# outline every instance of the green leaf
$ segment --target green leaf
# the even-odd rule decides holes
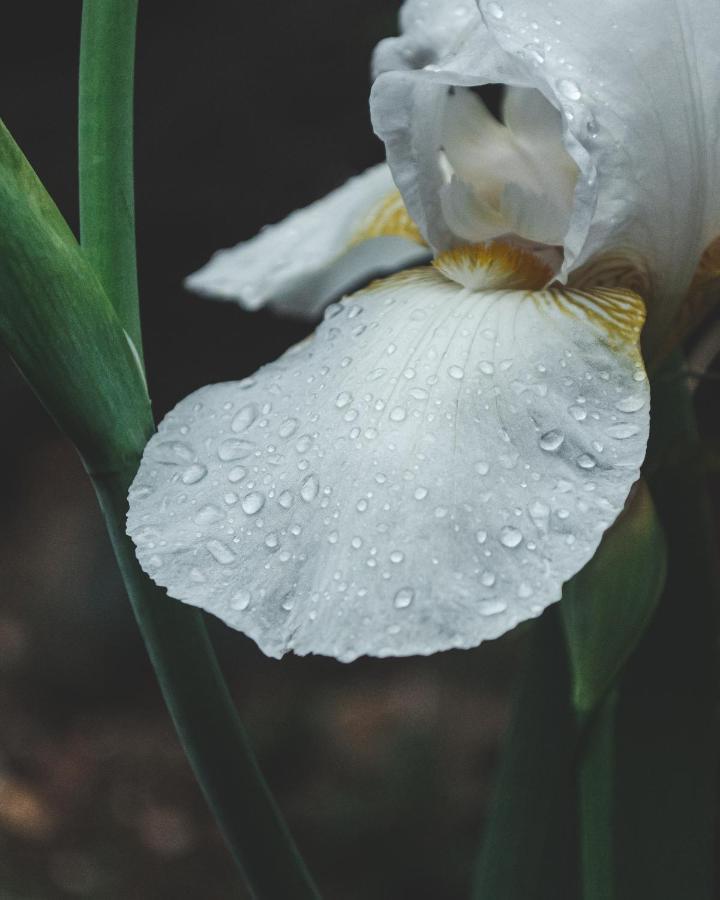
[[[60,213],[4,125],[0,124],[0,338],[38,395],[63,430],[71,437],[92,471],[112,470],[135,461],[153,430],[149,399],[137,348],[122,327],[111,303]]]
[[[494,791],[494,799],[485,831],[472,896],[476,900],[556,900],[579,897],[576,770],[575,765],[578,748],[578,729],[570,698],[570,673],[557,608],[552,607],[530,626],[530,644],[519,688],[513,720],[507,737]]]
[[[646,484],[641,480],[635,487],[623,513],[605,535],[595,556],[564,588],[561,609],[572,669],[574,705],[580,713],[589,713],[599,704],[636,647],[655,611],[666,578],[667,552],[663,531]]]
[[[121,323],[141,353],[141,338],[136,265],[133,168],[133,92],[135,36],[138,0],[93,0],[83,4],[79,82],[79,129],[78,133],[81,243],[88,259],[101,281]]]
[[[718,778],[719,736],[717,694],[720,671],[718,632],[720,594],[717,573],[717,538],[698,451],[700,445],[691,401],[686,388],[682,360],[676,357],[653,381],[653,424],[651,460],[660,461],[651,478],[654,499],[668,538],[668,580],[655,617],[622,675],[617,713],[615,852],[618,874],[618,900],[638,900],[641,896],[660,900],[710,900],[717,896]]]

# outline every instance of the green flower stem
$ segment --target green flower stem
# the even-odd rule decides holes
[[[140,355],[142,350],[136,266],[135,225],[133,171],[133,91],[135,40],[138,0],[86,0],[83,5],[79,81],[79,147],[80,219],[81,244],[115,309],[121,323]]]
[[[583,900],[612,900],[616,897],[614,853],[614,805],[615,731],[617,692],[613,689],[602,701],[592,717],[583,723],[583,743],[579,767],[580,844]]]
[[[319,896],[263,778],[220,671],[200,612],[171,600],[144,575],[137,562],[131,542],[125,533],[128,489],[138,466],[145,440],[136,441],[133,456],[98,461],[93,454],[84,453],[85,464],[93,480],[125,584],[169,710],[195,774],[255,898],[283,898],[311,899]],[[79,141],[81,230],[83,250],[113,307],[120,327],[134,344],[136,367],[142,371],[134,224],[132,129],[133,115],[133,73],[137,0],[85,0],[83,7],[79,103]]]
[[[219,668],[200,612],[168,598],[164,591],[156,587],[139,568],[131,542],[125,533],[126,497],[136,468],[92,477],[131,602],[168,707],[186,753],[211,808],[243,872],[254,898],[306,900],[320,897],[263,778]]]
[[[546,610],[540,620],[532,624],[528,652],[516,702],[514,717],[506,741],[472,893],[474,900],[556,900],[580,897],[578,865],[576,780],[575,776],[578,730],[571,702],[571,681],[565,646],[557,608]]]

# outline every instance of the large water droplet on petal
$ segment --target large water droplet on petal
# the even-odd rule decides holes
[[[222,442],[218,450],[218,457],[223,461],[230,461],[247,457],[255,450],[255,444],[249,440],[237,439],[229,439]]]
[[[578,100],[582,97],[582,93],[576,82],[570,79],[561,79],[558,83],[558,88],[561,94],[568,99],[575,101]]]
[[[616,407],[619,411],[627,413],[632,413],[640,411],[645,405],[645,399],[640,396],[629,396],[617,402]]]
[[[217,540],[211,540],[206,545],[207,549],[217,562],[223,565],[228,565],[236,559],[234,552],[221,542]]]
[[[414,590],[409,587],[403,587],[395,593],[394,604],[396,608],[401,609],[407,608],[412,604],[415,594]]]
[[[564,436],[562,432],[555,430],[551,430],[542,435],[539,442],[542,450],[549,452],[555,452],[560,448],[564,441]]]
[[[580,468],[588,470],[595,468],[597,464],[597,460],[589,454],[583,454],[577,458],[577,464]]]
[[[233,609],[240,611],[246,610],[249,606],[252,598],[251,593],[247,590],[242,589],[234,593],[231,599],[230,604]]]
[[[306,502],[310,502],[316,498],[319,490],[319,483],[317,478],[313,473],[305,478],[301,486],[300,492],[302,499]]]
[[[622,440],[630,438],[638,434],[640,426],[624,423],[613,425],[608,428],[608,434],[612,437],[618,440]]]
[[[519,546],[523,539],[522,533],[516,528],[512,526],[504,526],[500,535],[500,540],[503,545],[508,548],[515,548]]]
[[[187,485],[196,484],[206,477],[208,469],[204,465],[195,463],[186,469],[182,476],[182,482]]]
[[[264,494],[258,491],[253,491],[246,495],[242,500],[241,505],[244,512],[249,515],[253,515],[259,512],[265,504],[265,498]]]
[[[231,426],[232,430],[237,433],[246,430],[256,419],[259,413],[258,408],[256,403],[248,403],[240,409],[233,419]]]

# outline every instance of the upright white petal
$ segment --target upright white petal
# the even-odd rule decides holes
[[[474,256],[460,253],[440,258],[438,267],[467,288],[428,268],[401,273],[331,307],[316,335],[245,381],[206,387],[179,403],[150,442],[131,493],[128,527],[144,570],[174,597],[207,610],[253,638],[268,655],[319,653],[347,660],[366,654],[378,656],[424,654],[451,647],[469,647],[501,634],[560,598],[562,584],[591,558],[606,528],[620,512],[643,459],[648,431],[649,392],[637,347],[643,303],[632,293],[504,290],[479,291]],[[503,261],[494,261],[493,272],[503,272]],[[513,286],[512,271],[502,283]]]
[[[435,63],[454,47],[459,36],[477,17],[476,0],[405,0],[400,13],[400,35],[382,40],[374,51],[372,69],[375,77],[385,71],[400,69],[417,69]]]
[[[600,253],[624,253],[641,259],[654,280],[648,321],[653,342],[666,331],[689,285],[702,251],[720,232],[720,20],[717,0],[554,0],[479,0],[478,18],[429,70],[385,72],[375,84],[372,99],[376,130],[386,141],[390,162],[410,210],[435,245],[447,246],[453,233],[440,222],[426,223],[440,211],[434,196],[440,176],[437,161],[445,103],[442,86],[502,83],[536,89],[564,115],[564,145],[579,171],[570,224],[564,239],[564,277]]]
[[[202,269],[187,278],[186,286],[200,294],[237,301],[246,309],[254,310],[266,305],[296,315],[310,318],[318,316],[329,301],[374,276],[381,275],[423,260],[428,253],[396,190],[389,168],[383,163],[372,168],[308,207],[292,214],[281,223],[267,227],[255,237],[231,249],[219,251]]]

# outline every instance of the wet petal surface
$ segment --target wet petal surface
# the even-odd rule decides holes
[[[131,492],[128,528],[143,568],[174,597],[205,609],[252,637],[268,655],[319,653],[349,660],[364,654],[379,656],[422,654],[453,647],[469,647],[502,634],[560,598],[561,586],[592,556],[604,531],[620,512],[643,459],[648,431],[649,391],[636,345],[644,311],[637,296],[620,292],[472,291],[429,268],[399,274],[333,306],[315,336],[245,381],[205,387],[179,403],[150,442]],[[447,275],[473,284],[461,255],[438,261]]]

